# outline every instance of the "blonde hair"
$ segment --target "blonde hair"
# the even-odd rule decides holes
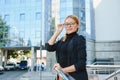
[[[64,21],[65,23],[66,19],[71,18],[74,20],[75,20],[75,21],[79,26],[80,24],[80,22],[77,16],[75,15],[70,15],[66,17]]]
[[[75,15],[70,15],[66,17],[64,21],[65,23],[66,19],[71,18],[79,25],[80,25],[80,22],[77,16]],[[65,41],[67,38],[66,34],[62,39],[62,41]],[[78,31],[78,27],[77,29],[76,33]]]

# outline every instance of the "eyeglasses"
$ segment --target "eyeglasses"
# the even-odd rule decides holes
[[[72,22],[68,23],[64,23],[63,25],[66,27],[70,25],[71,26],[72,26],[77,22]]]

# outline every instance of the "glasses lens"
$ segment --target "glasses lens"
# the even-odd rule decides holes
[[[69,26],[73,26],[75,23],[76,22],[72,22],[68,23],[64,23],[65,28],[66,27]]]
[[[74,22],[72,22],[71,21],[70,26],[74,25]]]

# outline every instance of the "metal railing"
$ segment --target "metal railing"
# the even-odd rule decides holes
[[[93,78],[98,78],[96,80],[108,80],[112,78],[115,78],[112,80],[118,80],[117,76],[115,75],[118,75],[120,72],[120,65],[88,65],[86,66],[89,76],[89,78],[91,78],[90,75],[91,73],[92,77]],[[97,76],[101,76],[99,75],[103,74],[101,75],[105,74],[104,79],[102,76],[102,79],[99,79],[101,78]],[[107,72],[107,73],[106,74],[106,72]],[[92,79],[93,80],[95,79],[93,79]]]
[[[118,74],[120,74],[120,70],[118,70],[114,72],[105,78],[105,80],[109,80],[110,78],[114,77],[114,80],[118,80],[119,79],[115,76]]]
[[[87,65],[86,67],[88,72],[89,80],[112,80],[110,79],[114,80],[120,80],[120,79],[118,79],[118,77],[116,75],[120,74],[120,65]],[[74,78],[67,74],[62,71],[61,69],[55,68],[55,70],[58,76],[59,76],[63,79],[61,80],[76,80]],[[101,78],[99,76],[101,75],[105,75],[105,76]],[[92,74],[92,78],[90,77]],[[108,71],[107,72],[107,73],[104,72]],[[111,71],[113,72],[108,72]],[[97,79],[94,79],[95,78]]]
[[[93,65],[120,65],[120,61],[110,62],[105,61],[103,62],[95,62],[91,64]]]
[[[109,69],[113,68],[120,69],[120,65],[87,65],[86,68],[95,68],[93,69],[97,68],[95,69],[104,68],[108,69],[109,67]]]
[[[59,76],[63,79],[61,80],[75,80],[73,77],[63,72],[61,69],[55,68],[55,70],[58,76]]]

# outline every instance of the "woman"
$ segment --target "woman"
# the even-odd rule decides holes
[[[70,16],[67,16],[64,22],[64,24],[58,24],[57,29],[51,38],[48,42],[47,44],[46,42],[46,49],[49,51],[56,51],[56,53],[57,63],[53,66],[53,70],[56,67],[60,68],[66,73],[70,75],[76,79],[74,80],[88,80],[88,77],[86,69],[86,43],[85,39],[82,35],[78,35],[77,33],[79,26],[79,20],[77,16],[73,15],[68,15]],[[59,41],[55,42],[57,38],[62,31],[64,27],[65,26],[66,31],[66,35],[61,39]],[[60,80],[60,78],[58,79]]]

